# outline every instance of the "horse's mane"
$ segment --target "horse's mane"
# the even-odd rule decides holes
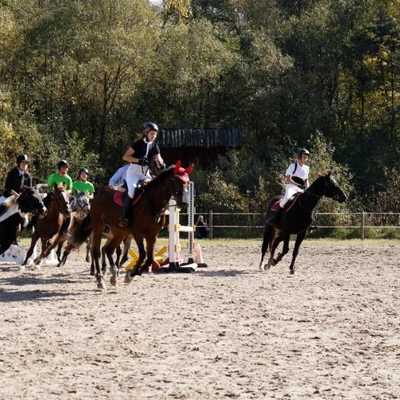
[[[160,172],[160,173],[156,178],[151,181],[145,186],[145,190],[150,190],[154,187],[157,186],[163,182],[168,178],[170,178],[173,173],[175,169],[175,165],[171,165],[171,166],[164,170]]]
[[[320,174],[310,185],[308,189],[307,187],[307,190],[311,188],[314,184],[314,188],[315,187],[322,181],[327,178],[330,174],[331,173],[328,173],[324,174]]]

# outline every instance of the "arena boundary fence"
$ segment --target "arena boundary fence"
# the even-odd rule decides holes
[[[324,212],[318,213],[315,214],[315,221],[313,224],[319,229],[349,229],[358,230],[360,239],[365,239],[367,229],[375,229],[380,230],[384,229],[393,230],[400,229],[400,213],[389,212],[385,213],[357,212],[338,212],[332,213]],[[264,225],[265,213],[232,213],[214,212],[211,210],[207,212],[195,212],[195,219],[200,215],[207,215],[207,223],[209,230],[209,239],[213,239],[214,235],[221,231],[246,229],[255,231],[264,229]],[[180,216],[185,217],[184,212]]]

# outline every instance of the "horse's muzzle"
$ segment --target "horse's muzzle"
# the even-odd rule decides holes
[[[41,219],[47,216],[48,211],[46,207],[44,207],[38,211],[37,214],[39,218],[40,219]]]

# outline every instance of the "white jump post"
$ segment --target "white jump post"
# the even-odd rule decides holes
[[[175,199],[171,198],[169,205],[169,241],[168,245],[169,249],[169,269],[184,272],[184,270],[193,271],[198,265],[194,262],[193,253],[194,217],[194,183],[189,181],[189,193],[188,216],[188,226],[182,226],[179,222],[179,211],[177,207]],[[180,232],[188,232],[188,250],[189,254],[187,263],[181,263],[180,256],[181,249],[180,240]]]

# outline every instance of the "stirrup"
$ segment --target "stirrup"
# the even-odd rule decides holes
[[[120,217],[118,224],[121,227],[127,227],[129,223],[129,220],[128,219],[124,217]]]

